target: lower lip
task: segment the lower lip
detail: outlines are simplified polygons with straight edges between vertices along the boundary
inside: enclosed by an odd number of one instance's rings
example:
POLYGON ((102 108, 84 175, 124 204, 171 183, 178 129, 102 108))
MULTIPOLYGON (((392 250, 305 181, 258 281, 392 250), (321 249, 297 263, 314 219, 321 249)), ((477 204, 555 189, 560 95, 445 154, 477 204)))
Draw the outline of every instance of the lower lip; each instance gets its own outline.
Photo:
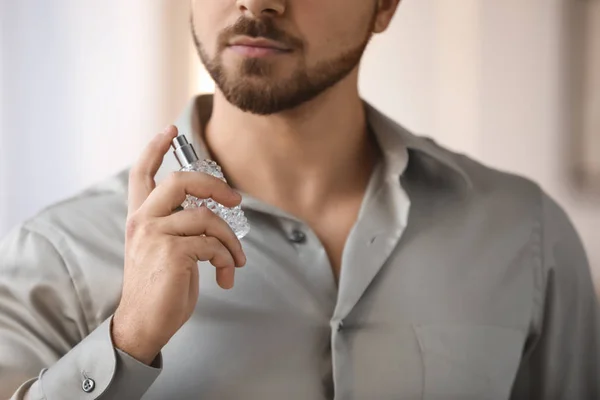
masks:
POLYGON ((248 57, 254 57, 256 58, 284 54, 289 52, 287 51, 274 48, 262 47, 247 46, 241 45, 233 45, 228 48, 236 53, 248 57))

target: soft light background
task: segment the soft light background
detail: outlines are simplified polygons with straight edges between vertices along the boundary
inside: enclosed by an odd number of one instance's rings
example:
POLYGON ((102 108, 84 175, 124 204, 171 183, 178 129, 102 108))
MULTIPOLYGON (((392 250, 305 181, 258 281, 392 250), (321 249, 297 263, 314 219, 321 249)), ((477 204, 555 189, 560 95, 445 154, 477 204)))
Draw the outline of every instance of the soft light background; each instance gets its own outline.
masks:
MULTIPOLYGON (((212 84, 199 66, 189 36, 186 0, 51 0, 0 0, 1 85, 0 124, 0 236, 44 207, 106 177, 132 163, 141 148, 151 136, 173 120, 192 94, 212 90, 212 84)), ((600 281, 600 198, 576 192, 570 170, 578 155, 573 156, 574 115, 581 111, 573 90, 583 81, 600 89, 600 75, 573 67, 575 56, 591 43, 577 40, 585 26, 600 26, 600 2, 591 0, 405 0, 389 32, 375 39, 369 50, 362 70, 361 87, 365 98, 408 127, 487 164, 534 178, 567 209, 583 238, 596 276, 600 281)), ((598 120, 598 109, 586 111, 586 121, 598 120)))

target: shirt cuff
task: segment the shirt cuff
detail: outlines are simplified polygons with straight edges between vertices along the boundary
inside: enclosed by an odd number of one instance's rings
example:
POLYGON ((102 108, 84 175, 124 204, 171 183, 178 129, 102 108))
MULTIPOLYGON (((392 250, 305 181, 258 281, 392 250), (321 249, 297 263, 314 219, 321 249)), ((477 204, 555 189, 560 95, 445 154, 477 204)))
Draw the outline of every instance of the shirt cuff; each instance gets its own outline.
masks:
POLYGON ((41 374, 41 385, 43 394, 47 400, 62 400, 73 399, 90 400, 99 398, 103 394, 110 394, 109 399, 128 399, 141 397, 153 383, 159 375, 162 369, 162 360, 160 355, 152 366, 145 365, 125 353, 114 348, 110 331, 112 316, 99 326, 56 363, 41 374))
POLYGON ((148 389, 153 383, 159 375, 162 369, 162 357, 160 353, 154 361, 151 366, 144 364, 123 351, 116 349, 117 367, 117 371, 108 391, 112 394, 117 395, 119 399, 134 399, 141 398, 148 389))

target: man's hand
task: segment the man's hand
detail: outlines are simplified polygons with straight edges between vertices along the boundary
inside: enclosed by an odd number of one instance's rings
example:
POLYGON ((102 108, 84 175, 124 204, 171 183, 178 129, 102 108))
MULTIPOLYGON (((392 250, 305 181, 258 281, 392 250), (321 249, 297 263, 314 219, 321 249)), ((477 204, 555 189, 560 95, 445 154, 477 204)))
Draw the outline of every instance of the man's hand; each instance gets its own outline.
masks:
POLYGON ((113 318, 112 335, 115 346, 140 361, 150 365, 162 348, 191 316, 198 299, 199 281, 197 261, 209 261, 216 269, 216 280, 224 290, 233 287, 235 268, 243 266, 246 260, 241 244, 226 222, 205 207, 174 212, 184 201, 187 194, 202 198, 211 198, 228 207, 233 207, 241 203, 241 196, 221 180, 206 174, 195 172, 173 172, 168 179, 156 186, 154 177, 177 132, 176 127, 170 127, 151 141, 130 173, 127 223, 125 247, 124 279, 121 299, 113 318))

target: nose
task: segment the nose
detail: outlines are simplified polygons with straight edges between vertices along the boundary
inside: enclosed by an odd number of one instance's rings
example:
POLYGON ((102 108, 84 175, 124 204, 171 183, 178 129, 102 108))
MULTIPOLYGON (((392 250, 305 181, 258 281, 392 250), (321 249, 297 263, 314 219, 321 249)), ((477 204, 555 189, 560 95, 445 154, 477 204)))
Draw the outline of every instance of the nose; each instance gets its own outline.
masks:
POLYGON ((270 17, 278 17, 284 14, 286 7, 286 0, 237 0, 236 2, 239 9, 245 16, 253 18, 270 17))

